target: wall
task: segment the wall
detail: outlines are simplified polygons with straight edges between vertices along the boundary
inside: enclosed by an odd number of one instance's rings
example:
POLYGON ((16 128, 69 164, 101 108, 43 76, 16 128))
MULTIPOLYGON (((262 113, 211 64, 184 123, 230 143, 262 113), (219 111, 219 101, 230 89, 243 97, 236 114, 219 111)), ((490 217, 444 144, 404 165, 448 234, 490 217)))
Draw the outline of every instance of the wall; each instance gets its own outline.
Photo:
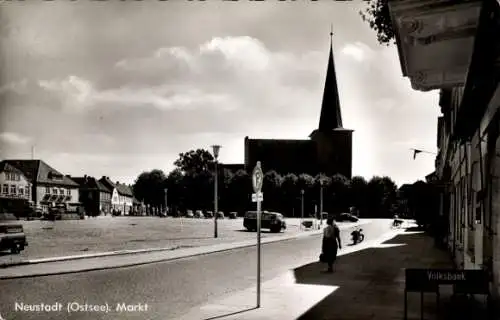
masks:
POLYGON ((321 168, 320 170, 330 176, 339 173, 351 179, 352 174, 352 131, 331 131, 333 132, 324 133, 318 132, 313 135, 312 138, 317 144, 317 154, 318 164, 321 168))
POLYGON ((5 172, 0 172, 0 197, 4 198, 8 198, 12 195, 11 190, 12 185, 16 186, 16 196, 13 197, 17 199, 21 198, 31 202, 31 185, 29 181, 22 175, 18 175, 19 180, 7 180, 5 172), (4 192, 4 185, 8 185, 8 192, 6 195, 4 192), (28 187, 28 193, 26 196, 26 187, 28 187), (18 195, 20 194, 20 188, 22 191, 22 195, 18 195))

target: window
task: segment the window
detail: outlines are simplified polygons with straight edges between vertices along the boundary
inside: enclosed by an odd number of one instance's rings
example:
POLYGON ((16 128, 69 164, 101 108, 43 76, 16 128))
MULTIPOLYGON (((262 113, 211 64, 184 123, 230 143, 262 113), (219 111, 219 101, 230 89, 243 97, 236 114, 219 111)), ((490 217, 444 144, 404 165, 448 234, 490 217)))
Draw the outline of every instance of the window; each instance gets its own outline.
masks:
POLYGON ((53 194, 56 195, 58 194, 58 189, 57 188, 53 188, 52 191, 53 194))
POLYGON ((22 187, 21 186, 18 190, 18 191, 20 195, 24 195, 24 188, 22 187))
POLYGON ((45 189, 45 193, 48 194, 50 194, 50 187, 46 187, 45 189))
POLYGON ((17 189, 15 185, 11 185, 10 192, 10 193, 14 195, 15 194, 17 194, 17 189))
POLYGON ((2 191, 4 194, 8 194, 9 193, 8 190, 9 192, 8 185, 6 184, 4 184, 2 190, 2 191))
POLYGON ((59 190, 60 195, 64 195, 65 194, 65 190, 64 189, 60 189, 60 192, 59 190))
POLYGON ((68 192, 66 193, 69 197, 71 194, 71 190, 69 189, 65 190, 68 192))
POLYGON ((28 196, 29 198, 30 194, 30 187, 28 186, 25 187, 25 192, 26 196, 28 196))

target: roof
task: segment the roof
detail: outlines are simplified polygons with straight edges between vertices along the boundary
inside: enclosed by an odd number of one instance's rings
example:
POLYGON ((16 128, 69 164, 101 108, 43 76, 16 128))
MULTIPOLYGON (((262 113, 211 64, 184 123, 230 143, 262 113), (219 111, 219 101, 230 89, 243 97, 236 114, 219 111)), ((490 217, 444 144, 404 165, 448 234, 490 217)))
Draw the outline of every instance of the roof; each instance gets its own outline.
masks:
POLYGON ((23 172, 27 179, 33 183, 42 184, 47 184, 65 186, 77 187, 78 185, 76 182, 72 181, 69 177, 64 175, 50 166, 42 160, 4 160, 8 163, 23 172))
POLYGON ((116 186, 116 188, 119 194, 126 196, 133 197, 133 194, 131 189, 128 185, 117 183, 116 186))
POLYGON ((106 187, 111 190, 115 188, 116 188, 118 193, 125 196, 132 197, 133 197, 133 193, 130 187, 125 184, 121 184, 117 181, 116 183, 112 182, 110 178, 106 176, 104 176, 98 181, 106 187))
POLYGON ((16 173, 24 176, 24 173, 20 170, 5 161, 1 161, 0 164, 0 172, 7 172, 16 173))
MULTIPOLYGON (((333 41, 331 40, 329 57, 322 103, 318 131, 329 131, 334 129, 343 127, 342 120, 340 102, 335 67, 333 53, 333 41)), ((334 34, 330 33, 331 37, 334 34)))
POLYGON ((109 189, 102 183, 93 177, 87 176, 83 176, 85 177, 71 177, 71 179, 79 184, 80 186, 85 187, 89 189, 95 189, 104 192, 111 193, 111 190, 109 189))

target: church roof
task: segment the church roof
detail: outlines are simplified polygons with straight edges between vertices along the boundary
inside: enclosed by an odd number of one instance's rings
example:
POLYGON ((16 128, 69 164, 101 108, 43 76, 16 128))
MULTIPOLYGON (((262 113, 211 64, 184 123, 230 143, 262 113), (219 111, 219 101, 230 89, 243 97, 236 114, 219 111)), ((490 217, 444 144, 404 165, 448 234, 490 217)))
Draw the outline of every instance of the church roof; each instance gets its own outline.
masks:
POLYGON ((332 40, 333 32, 330 33, 331 39, 329 57, 327 70, 324 90, 321 111, 318 130, 324 132, 343 127, 342 120, 340 102, 337 81, 333 53, 333 42, 332 40))

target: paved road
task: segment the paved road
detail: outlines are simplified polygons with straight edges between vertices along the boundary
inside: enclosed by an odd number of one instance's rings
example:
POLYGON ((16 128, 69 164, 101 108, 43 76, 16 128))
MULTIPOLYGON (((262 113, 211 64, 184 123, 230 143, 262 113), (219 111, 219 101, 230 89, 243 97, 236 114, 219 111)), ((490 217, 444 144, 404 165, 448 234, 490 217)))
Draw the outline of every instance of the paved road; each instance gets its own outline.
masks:
MULTIPOLYGON (((208 302, 227 293, 238 291, 255 285, 256 273, 256 247, 242 249, 173 261, 135 267, 99 271, 64 275, 22 279, 0 280, 0 314, 7 319, 154 319, 173 319, 194 307, 208 302), (106 303, 113 309, 117 303, 136 304, 140 303, 149 305, 147 311, 117 313, 113 310, 109 313, 101 312, 77 312, 69 314, 65 311, 57 312, 14 312, 15 302, 27 304, 45 303, 46 304, 61 303, 64 311, 68 303, 76 302, 102 305, 106 303)), ((264 245, 262 253, 263 269, 263 281, 269 280, 290 269, 317 259, 321 242, 319 235, 304 238, 268 244, 264 245)), ((367 239, 375 238, 388 230, 387 220, 382 220, 363 226, 367 239)), ((349 229, 341 233, 345 245, 349 242, 349 229)))
MULTIPOLYGON (((170 248, 204 246, 224 242, 228 243, 247 240, 255 237, 254 233, 244 232, 243 219, 222 219, 218 221, 219 239, 213 239, 213 220, 201 219, 184 219, 149 217, 117 217, 115 218, 91 218, 84 220, 42 221, 22 221, 29 245, 21 254, 13 255, 7 252, 0 252, 0 263, 10 263, 27 259, 43 258, 126 250, 157 248, 170 248)), ((299 226, 299 219, 288 218, 287 223, 288 227, 285 233, 279 235, 285 235, 300 233, 299 226)), ((268 237, 277 235, 264 230, 263 237, 268 237)))

